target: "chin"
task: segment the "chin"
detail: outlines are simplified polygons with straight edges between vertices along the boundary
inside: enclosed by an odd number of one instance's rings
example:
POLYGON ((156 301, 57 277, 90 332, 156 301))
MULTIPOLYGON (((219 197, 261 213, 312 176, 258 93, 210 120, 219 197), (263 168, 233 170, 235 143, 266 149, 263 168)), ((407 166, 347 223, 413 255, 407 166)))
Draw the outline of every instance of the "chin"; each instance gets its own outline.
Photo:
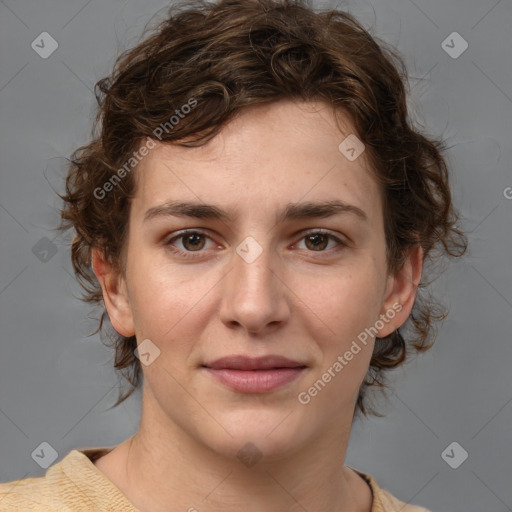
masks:
POLYGON ((290 408, 277 411, 270 411, 266 413, 260 409, 259 410, 245 411, 236 411, 226 416, 218 416, 219 422, 224 425, 229 434, 223 430, 216 429, 220 436, 210 437, 209 442, 203 439, 215 451, 220 455, 229 458, 250 459, 264 459, 268 461, 281 459, 295 452, 314 434, 308 435, 308 425, 299 421, 298 415, 290 414, 290 408))

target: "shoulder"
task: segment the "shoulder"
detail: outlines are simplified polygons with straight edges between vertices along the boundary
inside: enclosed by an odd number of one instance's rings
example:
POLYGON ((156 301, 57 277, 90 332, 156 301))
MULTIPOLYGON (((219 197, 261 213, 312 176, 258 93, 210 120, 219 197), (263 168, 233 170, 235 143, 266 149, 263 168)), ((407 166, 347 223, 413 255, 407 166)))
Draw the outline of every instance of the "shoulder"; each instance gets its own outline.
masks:
POLYGON ((0 484, 0 512, 31 511, 40 511, 57 512, 56 503, 51 504, 52 494, 52 489, 45 477, 40 477, 36 478, 27 478, 0 484))
POLYGON ((373 477, 354 468, 351 468, 368 483, 372 491, 373 501, 371 512, 432 512, 421 506, 405 503, 394 496, 388 491, 380 487, 379 485, 373 477))
POLYGON ((421 506, 406 503, 400 500, 392 495, 387 491, 379 487, 379 498, 382 503, 382 512, 399 512, 432 512, 427 509, 421 506))
POLYGON ((96 456, 100 456, 108 448, 90 448, 81 450, 72 450, 59 462, 47 469, 43 477, 22 479, 0 484, 0 512, 34 511, 55 512, 67 512, 99 510, 122 512, 132 512, 136 510, 119 491, 94 465, 92 461, 96 456))

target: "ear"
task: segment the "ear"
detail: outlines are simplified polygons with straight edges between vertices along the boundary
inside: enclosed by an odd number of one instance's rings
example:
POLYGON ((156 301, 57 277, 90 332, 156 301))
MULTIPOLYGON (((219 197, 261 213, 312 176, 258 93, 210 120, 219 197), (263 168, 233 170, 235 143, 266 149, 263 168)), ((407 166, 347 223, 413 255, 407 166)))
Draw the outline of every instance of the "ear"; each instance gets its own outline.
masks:
POLYGON ((119 274, 107 260, 99 249, 93 247, 92 254, 92 268, 101 286, 102 290, 104 303, 106 308, 112 325, 117 332, 126 337, 130 337, 135 335, 133 316, 126 286, 126 282, 123 276, 119 274))
POLYGON ((385 299, 381 311, 381 316, 385 314, 389 321, 385 323, 384 327, 378 331, 377 337, 382 338, 387 336, 406 322, 413 307, 416 296, 417 289, 420 282, 423 268, 424 255, 422 247, 418 244, 408 251, 406 258, 402 267, 396 274, 388 276, 385 294, 385 299), (395 313, 391 318, 391 312, 395 313))

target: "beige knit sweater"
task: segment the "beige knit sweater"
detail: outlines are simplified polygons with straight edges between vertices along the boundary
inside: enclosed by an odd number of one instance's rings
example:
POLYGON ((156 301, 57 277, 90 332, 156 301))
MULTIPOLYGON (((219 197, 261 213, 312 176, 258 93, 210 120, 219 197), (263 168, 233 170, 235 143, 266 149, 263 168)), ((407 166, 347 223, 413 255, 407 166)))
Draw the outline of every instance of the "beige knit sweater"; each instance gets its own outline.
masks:
MULTIPOLYGON (((112 447, 73 449, 59 462, 48 468, 44 477, 28 478, 0 484, 0 512, 90 512, 94 511, 109 512, 138 512, 138 510, 102 472, 92 462, 109 451, 112 447)), ((372 512, 430 512, 424 508, 406 504, 379 487, 373 477, 352 468, 366 480, 371 488, 373 496, 372 512)))

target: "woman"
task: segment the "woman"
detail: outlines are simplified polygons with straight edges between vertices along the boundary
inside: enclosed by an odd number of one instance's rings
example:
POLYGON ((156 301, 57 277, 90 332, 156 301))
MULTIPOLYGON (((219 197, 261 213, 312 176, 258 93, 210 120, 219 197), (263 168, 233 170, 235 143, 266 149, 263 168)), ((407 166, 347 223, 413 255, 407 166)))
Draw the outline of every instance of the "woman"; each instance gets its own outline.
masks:
POLYGON ((115 405, 126 399, 143 380, 142 416, 137 433, 117 446, 73 450, 43 476, 0 485, 0 510, 230 511, 335 510, 342 512, 426 511, 393 497, 370 476, 343 464, 355 414, 371 412, 365 392, 372 386, 386 387, 385 372, 431 346, 435 306, 420 297, 424 263, 436 252, 460 257, 467 243, 457 225, 441 143, 418 133, 407 118, 404 64, 394 52, 377 43, 351 15, 339 12, 314 12, 303 3, 266 0, 224 1, 213 4, 190 2, 174 8, 153 34, 119 58, 112 75, 98 82, 101 129, 96 140, 74 152, 66 185, 61 229, 76 228, 71 258, 88 300, 105 306, 98 331, 107 319, 113 328, 116 366, 133 386, 115 405), (406 337, 399 330, 409 319, 412 327, 406 337))

